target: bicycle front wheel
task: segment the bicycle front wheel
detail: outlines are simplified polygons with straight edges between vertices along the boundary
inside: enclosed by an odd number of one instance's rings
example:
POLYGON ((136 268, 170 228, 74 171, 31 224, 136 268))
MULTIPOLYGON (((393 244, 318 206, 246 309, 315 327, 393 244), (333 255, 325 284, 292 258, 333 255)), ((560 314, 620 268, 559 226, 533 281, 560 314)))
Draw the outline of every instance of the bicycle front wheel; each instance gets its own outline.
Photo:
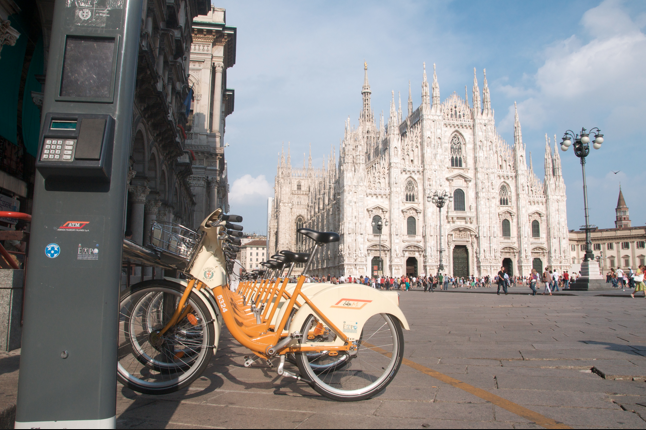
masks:
MULTIPOLYGON (((357 351, 346 352, 331 356, 327 353, 323 352, 317 355, 302 353, 296 355, 297 363, 302 377, 318 392, 326 397, 338 401, 356 401, 368 399, 378 394, 386 388, 395 377, 401 365, 404 352, 404 340, 401 325, 397 319, 387 314, 378 314, 373 316, 366 322, 357 345, 357 351)), ((306 321, 301 331, 305 339, 311 327, 319 322, 315 316, 311 315, 306 321)))
POLYGON ((184 291, 183 285, 167 281, 149 281, 134 286, 122 296, 120 308, 120 325, 118 367, 118 378, 121 383, 138 392, 149 394, 166 394, 180 390, 189 385, 202 374, 213 355, 213 348, 219 338, 218 325, 214 324, 207 304, 196 293, 191 293, 186 305, 190 307, 190 312, 162 336, 159 331, 163 328, 178 305, 184 291))

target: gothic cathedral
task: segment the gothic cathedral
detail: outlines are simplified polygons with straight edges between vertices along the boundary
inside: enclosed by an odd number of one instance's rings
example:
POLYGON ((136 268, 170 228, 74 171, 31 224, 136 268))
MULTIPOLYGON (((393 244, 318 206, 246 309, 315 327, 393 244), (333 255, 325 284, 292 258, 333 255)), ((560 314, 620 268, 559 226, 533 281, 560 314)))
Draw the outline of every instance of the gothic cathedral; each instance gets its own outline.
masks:
POLYGON ((434 70, 431 92, 424 67, 421 106, 414 110, 409 88, 408 115, 403 118, 400 98, 398 111, 393 94, 387 126, 382 115, 377 127, 371 107, 371 93, 366 65, 362 91, 363 106, 356 129, 347 121, 338 161, 333 149, 327 165, 313 169, 311 157, 301 170, 292 168, 290 154, 281 157, 275 182, 275 196, 270 214, 268 238, 271 255, 281 250, 307 250, 311 245, 295 232, 302 227, 341 233, 341 242, 322 247, 313 264, 312 276, 383 275, 390 276, 437 274, 442 247, 444 272, 457 277, 495 275, 502 265, 513 275, 527 276, 533 267, 542 272, 545 267, 568 270, 570 265, 566 205, 566 191, 555 137, 553 151, 546 135, 545 162, 545 178, 542 183, 534 172, 532 162, 528 164, 517 111, 515 119, 514 146, 510 147, 497 133, 485 71, 482 99, 474 69, 473 108, 469 105, 467 92, 464 99, 454 93, 442 103, 437 76, 434 70), (446 191, 454 198, 442 210, 442 234, 440 238, 440 211, 428 198, 436 191, 446 191))

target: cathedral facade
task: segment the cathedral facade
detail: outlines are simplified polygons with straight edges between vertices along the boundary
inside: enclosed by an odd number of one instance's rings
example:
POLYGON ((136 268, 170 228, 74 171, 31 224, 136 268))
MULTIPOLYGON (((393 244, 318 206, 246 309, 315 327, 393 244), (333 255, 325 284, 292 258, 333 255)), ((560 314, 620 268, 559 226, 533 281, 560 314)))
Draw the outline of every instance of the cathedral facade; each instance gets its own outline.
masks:
POLYGON ((371 92, 366 64, 362 91, 363 103, 357 128, 347 121, 338 159, 332 149, 328 162, 320 168, 313 168, 310 156, 300 169, 292 168, 290 153, 281 155, 275 182, 275 194, 269 220, 269 256, 283 249, 307 250, 312 244, 295 232, 301 227, 341 233, 341 242, 323 247, 313 263, 312 275, 383 275, 392 276, 437 274, 440 263, 440 246, 443 251, 444 273, 461 277, 495 275, 504 264, 512 275, 528 275, 532 269, 556 268, 560 271, 570 267, 565 188, 555 137, 553 150, 546 135, 544 182, 539 179, 528 161, 517 112, 515 120, 514 146, 508 145, 497 133, 485 71, 482 94, 474 71, 472 103, 454 93, 442 103, 435 69, 431 88, 424 68, 421 106, 414 110, 409 88, 408 114, 402 115, 401 99, 397 110, 393 93, 388 123, 384 124, 383 114, 377 126, 371 106, 371 92), (440 238, 440 211, 429 199, 435 191, 447 191, 454 199, 442 209, 442 234, 440 238))

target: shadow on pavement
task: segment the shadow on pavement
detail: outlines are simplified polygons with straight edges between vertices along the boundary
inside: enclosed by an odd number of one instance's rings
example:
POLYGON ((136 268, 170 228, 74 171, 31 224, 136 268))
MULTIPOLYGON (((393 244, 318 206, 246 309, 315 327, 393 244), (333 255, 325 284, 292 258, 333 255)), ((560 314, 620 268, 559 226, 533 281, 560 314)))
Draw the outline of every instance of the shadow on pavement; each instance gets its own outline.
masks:
POLYGON ((634 346, 623 344, 619 344, 606 342, 590 341, 579 341, 588 345, 597 345, 604 346, 608 350, 625 353, 629 355, 644 357, 646 356, 646 348, 643 346, 634 346))
POLYGON ((19 370, 20 358, 19 354, 14 356, 10 356, 0 359, 0 375, 11 373, 15 372, 15 371, 19 370))

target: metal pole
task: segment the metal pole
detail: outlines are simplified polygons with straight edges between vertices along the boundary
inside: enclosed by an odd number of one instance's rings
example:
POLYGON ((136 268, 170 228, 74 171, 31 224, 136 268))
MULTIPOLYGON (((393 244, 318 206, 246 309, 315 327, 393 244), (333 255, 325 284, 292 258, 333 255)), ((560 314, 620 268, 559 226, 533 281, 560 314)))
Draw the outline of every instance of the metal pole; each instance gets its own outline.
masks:
POLYGON ((588 203, 587 188, 586 175, 585 168, 586 160, 585 156, 581 156, 581 160, 583 179, 584 203, 585 219, 586 241, 586 253, 584 259, 586 261, 594 259, 594 255, 592 251, 591 237, 589 219, 588 203))
POLYGON ((444 270, 443 263, 443 258, 442 237, 442 206, 439 206, 439 218, 440 216, 439 223, 439 258, 438 275, 444 270))
MULTIPOLYGON (((380 226, 379 231, 379 264, 378 269, 380 269, 382 273, 383 271, 382 259, 381 254, 381 241, 382 229, 380 226)), ((379 277, 379 272, 380 270, 378 270, 377 276, 378 275, 379 277)))

